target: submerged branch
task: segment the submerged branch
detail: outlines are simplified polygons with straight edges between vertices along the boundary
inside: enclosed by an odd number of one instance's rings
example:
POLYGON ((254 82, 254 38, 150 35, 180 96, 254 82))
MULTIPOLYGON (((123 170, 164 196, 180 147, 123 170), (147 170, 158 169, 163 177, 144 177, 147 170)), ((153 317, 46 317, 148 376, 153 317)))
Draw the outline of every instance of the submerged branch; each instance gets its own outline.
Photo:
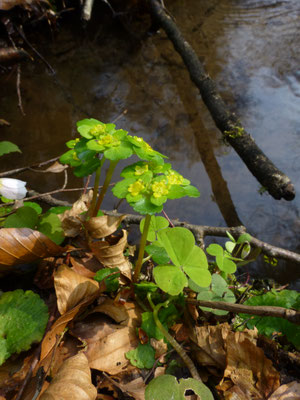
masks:
POLYGON ((174 21, 163 6, 162 2, 158 0, 150 0, 151 10, 154 17, 165 31, 168 37, 172 42, 176 50, 181 56, 190 74, 191 79, 199 90, 203 100, 209 111, 216 125, 222 133, 223 136, 239 155, 250 171, 263 187, 276 199, 292 200, 295 196, 295 189, 290 179, 273 164, 257 145, 251 135, 247 133, 236 115, 232 113, 224 102, 217 90, 215 83, 206 72, 197 55, 191 46, 184 38, 174 21))

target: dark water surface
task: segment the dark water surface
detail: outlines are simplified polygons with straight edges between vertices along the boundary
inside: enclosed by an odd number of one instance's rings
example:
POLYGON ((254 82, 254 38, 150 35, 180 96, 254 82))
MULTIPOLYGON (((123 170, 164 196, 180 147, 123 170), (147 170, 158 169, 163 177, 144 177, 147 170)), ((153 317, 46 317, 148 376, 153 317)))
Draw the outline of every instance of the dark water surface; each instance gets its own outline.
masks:
MULTIPOLYGON (((186 38, 194 48, 210 74, 217 81, 220 92, 262 149, 278 167, 289 176, 295 185, 297 194, 293 202, 277 201, 266 194, 259 194, 259 185, 232 149, 225 145, 179 57, 162 31, 155 35, 140 39, 129 25, 126 31, 117 20, 111 20, 107 10, 103 8, 103 20, 107 17, 107 24, 92 22, 89 31, 78 30, 78 24, 70 19, 55 37, 35 34, 30 38, 57 73, 55 77, 51 76, 40 59, 22 66, 21 85, 22 95, 26 117, 20 115, 15 87, 16 73, 1 76, 0 116, 11 123, 10 127, 1 128, 1 140, 11 140, 20 146, 23 154, 2 157, 1 171, 46 160, 65 152, 65 142, 76 135, 75 127, 76 121, 89 116, 109 123, 127 110, 117 121, 117 126, 144 137, 154 148, 169 156, 173 166, 199 188, 202 196, 198 199, 186 199, 169 202, 165 208, 170 217, 198 224, 222 226, 244 224, 251 234, 274 245, 300 252, 299 229, 300 191, 300 0, 175 0, 166 4, 186 38)), ((283 283, 292 281, 292 288, 300 285, 300 268, 290 263, 281 263, 275 268, 261 262, 255 267, 257 276, 271 276, 283 283)), ((63 182, 61 175, 27 174, 20 176, 28 181, 30 187, 42 192, 58 188, 63 182)), ((117 202, 109 196, 103 208, 112 208, 117 202)), ((70 184, 79 186, 83 183, 70 178, 70 184)), ((121 204, 120 212, 131 211, 121 204)))

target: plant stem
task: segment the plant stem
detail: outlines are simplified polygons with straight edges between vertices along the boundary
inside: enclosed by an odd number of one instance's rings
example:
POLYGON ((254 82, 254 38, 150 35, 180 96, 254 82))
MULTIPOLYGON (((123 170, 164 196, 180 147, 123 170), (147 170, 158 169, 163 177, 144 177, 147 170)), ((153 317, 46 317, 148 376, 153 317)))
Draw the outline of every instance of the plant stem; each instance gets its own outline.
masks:
POLYGON ((144 252, 145 247, 150 224, 151 216, 152 215, 147 214, 145 218, 144 228, 140 242, 140 246, 139 250, 138 257, 135 268, 133 281, 136 282, 138 281, 143 262, 144 252))
POLYGON ((181 346, 169 333, 165 328, 160 321, 158 317, 158 313, 161 307, 165 307, 169 305, 169 300, 156 305, 152 302, 151 295, 150 291, 147 295, 148 300, 153 310, 153 316, 155 323, 158 328, 183 360, 185 364, 188 368, 193 378, 201 382, 202 381, 194 364, 190 357, 189 357, 185 351, 181 346))
POLYGON ((103 164, 105 160, 104 155, 101 160, 101 164, 100 165, 96 171, 94 184, 93 191, 93 195, 92 200, 89 211, 89 215, 92 216, 95 208, 98 192, 98 190, 100 182, 101 171, 103 164))
POLYGON ((106 193, 110 183, 115 168, 118 162, 119 161, 111 161, 107 172, 106 175, 105 180, 99 195, 98 198, 97 203, 93 211, 92 217, 93 216, 94 218, 97 214, 100 208, 104 197, 106 193))

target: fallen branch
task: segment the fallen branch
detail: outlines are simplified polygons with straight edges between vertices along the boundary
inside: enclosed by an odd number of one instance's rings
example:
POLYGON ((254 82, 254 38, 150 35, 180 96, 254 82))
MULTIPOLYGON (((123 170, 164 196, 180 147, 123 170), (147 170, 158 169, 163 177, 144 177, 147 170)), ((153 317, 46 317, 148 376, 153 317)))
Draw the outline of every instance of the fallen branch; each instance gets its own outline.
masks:
MULTIPOLYGON (((202 245, 204 238, 207 236, 222 237, 227 237, 226 232, 229 232, 233 237, 238 238, 241 234, 246 233, 246 227, 242 226, 226 227, 216 227, 201 225, 196 225, 176 220, 171 220, 174 227, 184 227, 188 229, 193 233, 198 244, 202 245)), ((300 254, 293 252, 289 250, 277 247, 262 241, 252 236, 250 243, 255 247, 261 248, 263 253, 271 257, 295 262, 295 263, 300 264, 300 254)), ((24 199, 22 201, 40 200, 52 206, 72 206, 72 204, 66 201, 56 199, 51 195, 63 192, 80 191, 84 191, 85 188, 72 188, 64 189, 60 188, 46 193, 39 193, 33 190, 29 190, 28 193, 31 196, 24 199)), ((139 224, 144 217, 140 215, 126 214, 126 216, 123 220, 122 223, 129 225, 134 224, 139 224)), ((107 215, 118 216, 124 215, 124 213, 118 213, 114 211, 101 210, 107 215)), ((14 202, 9 203, 0 204, 0 208, 3 207, 14 204, 14 202)), ((86 190, 94 189, 92 187, 87 187, 86 190)), ((115 185, 112 182, 110 186, 115 185)))
POLYGON ((177 51, 181 56, 190 74, 191 79, 198 88, 202 97, 203 101, 206 105, 216 125, 222 133, 224 138, 229 142, 244 162, 250 171, 263 187, 276 199, 281 199, 292 200, 295 196, 295 190, 293 185, 289 178, 274 165, 256 144, 253 138, 248 134, 235 114, 230 111, 217 91, 215 82, 209 76, 206 72, 194 50, 182 35, 175 22, 166 11, 162 3, 158 0, 150 0, 151 11, 154 17, 165 31, 177 51))
POLYGON ((15 174, 23 172, 27 170, 32 170, 30 169, 35 168, 43 166, 56 161, 61 157, 59 156, 49 160, 39 163, 34 164, 30 166, 26 166, 3 172, 0 173, 0 178, 2 177, 6 177, 11 176, 15 174))
POLYGON ((235 304, 227 303, 219 301, 213 301, 199 300, 187 298, 185 302, 203 307, 208 307, 214 309, 218 309, 227 311, 235 313, 243 313, 253 315, 275 317, 282 318, 287 320, 295 324, 300 325, 300 311, 273 306, 250 306, 239 304, 235 304))

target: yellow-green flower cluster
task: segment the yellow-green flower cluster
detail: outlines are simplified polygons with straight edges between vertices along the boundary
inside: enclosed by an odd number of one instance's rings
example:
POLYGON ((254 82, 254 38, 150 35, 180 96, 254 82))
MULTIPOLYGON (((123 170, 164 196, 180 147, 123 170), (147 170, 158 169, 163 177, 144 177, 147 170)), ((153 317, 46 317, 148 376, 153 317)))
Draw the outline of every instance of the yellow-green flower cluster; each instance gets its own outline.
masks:
POLYGON ((102 146, 107 147, 116 147, 120 145, 121 143, 121 141, 111 134, 102 134, 98 140, 97 138, 97 143, 102 146))
POLYGON ((140 194, 145 190, 145 186, 142 180, 141 181, 140 179, 135 182, 129 185, 128 190, 129 193, 134 197, 138 196, 140 194))
POLYGON ((160 181, 157 181, 152 184, 151 187, 153 194, 154 198, 160 198, 163 196, 167 196, 167 195, 169 192, 167 184, 164 180, 160 181))

